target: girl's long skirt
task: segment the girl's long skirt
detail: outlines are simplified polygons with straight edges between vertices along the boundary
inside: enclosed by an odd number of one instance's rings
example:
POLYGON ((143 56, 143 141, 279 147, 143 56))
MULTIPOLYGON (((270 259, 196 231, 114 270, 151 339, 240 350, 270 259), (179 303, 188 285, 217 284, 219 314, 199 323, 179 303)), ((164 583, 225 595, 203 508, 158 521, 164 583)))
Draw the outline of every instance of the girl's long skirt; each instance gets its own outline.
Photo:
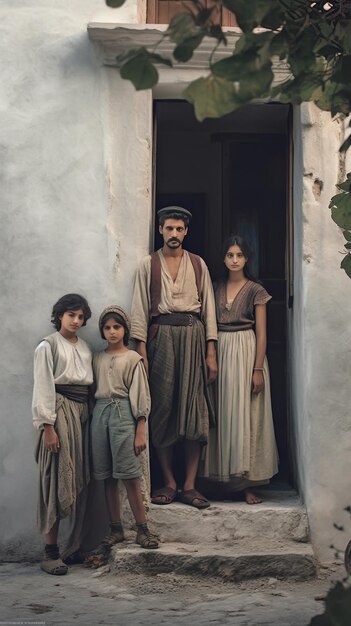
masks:
POLYGON ((217 426, 210 433, 205 459, 204 476, 218 481, 230 483, 230 490, 240 490, 258 484, 265 484, 278 470, 278 458, 274 432, 271 404, 269 371, 266 357, 264 364, 264 390, 256 395, 251 392, 253 370, 256 351, 256 337, 252 330, 232 332, 219 332, 218 349, 217 414, 217 426))

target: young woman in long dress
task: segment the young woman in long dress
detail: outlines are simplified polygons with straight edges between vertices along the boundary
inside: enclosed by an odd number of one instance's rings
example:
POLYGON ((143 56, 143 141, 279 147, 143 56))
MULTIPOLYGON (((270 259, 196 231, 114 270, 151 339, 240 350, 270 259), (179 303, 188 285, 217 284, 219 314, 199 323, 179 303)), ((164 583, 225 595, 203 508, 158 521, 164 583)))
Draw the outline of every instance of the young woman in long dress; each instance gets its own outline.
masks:
POLYGON ((210 438, 206 453, 204 475, 224 484, 226 491, 244 491, 246 502, 250 504, 256 504, 262 501, 252 489, 257 486, 268 483, 270 478, 278 472, 278 461, 271 406, 269 370, 266 355, 266 304, 271 298, 263 286, 254 279, 249 269, 249 249, 241 237, 233 235, 226 240, 223 247, 223 257, 225 268, 225 278, 215 286, 216 310, 219 334, 218 347, 217 420, 217 427, 210 432, 210 438))

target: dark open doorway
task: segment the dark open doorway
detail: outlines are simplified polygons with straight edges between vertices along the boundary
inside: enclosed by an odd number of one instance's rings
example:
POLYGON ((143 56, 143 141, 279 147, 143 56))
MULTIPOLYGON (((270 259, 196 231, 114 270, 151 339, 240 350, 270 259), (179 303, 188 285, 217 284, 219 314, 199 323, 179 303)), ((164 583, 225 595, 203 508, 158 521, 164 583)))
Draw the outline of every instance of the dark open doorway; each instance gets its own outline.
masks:
MULTIPOLYGON (((186 248, 201 255, 206 262, 214 279, 222 270, 221 243, 231 233, 241 234, 248 242, 255 256, 254 269, 273 298, 268 307, 268 358, 270 367, 273 411, 280 461, 279 481, 292 483, 288 435, 287 332, 286 324, 289 289, 287 282, 289 278, 288 264, 290 260, 289 240, 290 132, 290 106, 273 103, 250 105, 219 120, 210 120, 200 123, 196 120, 191 105, 183 101, 155 101, 156 150, 155 155, 155 210, 169 204, 179 204, 189 209, 194 215, 185 244, 186 248)), ((162 245, 155 223, 155 250, 162 245)))

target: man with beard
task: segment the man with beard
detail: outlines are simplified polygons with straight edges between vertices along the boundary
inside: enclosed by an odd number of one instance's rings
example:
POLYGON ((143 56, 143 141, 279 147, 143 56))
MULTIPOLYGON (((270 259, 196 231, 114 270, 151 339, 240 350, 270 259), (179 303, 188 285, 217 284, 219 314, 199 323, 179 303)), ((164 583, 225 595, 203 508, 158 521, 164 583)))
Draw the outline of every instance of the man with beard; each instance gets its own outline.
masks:
POLYGON ((163 474, 164 486, 153 493, 152 502, 161 505, 169 504, 176 499, 200 509, 210 506, 206 498, 194 489, 202 448, 207 443, 209 426, 213 416, 207 385, 215 379, 217 372, 215 345, 217 330, 213 291, 208 269, 201 258, 184 250, 182 246, 192 214, 182 207, 170 206, 158 210, 159 230, 164 243, 161 249, 143 259, 137 271, 133 299, 131 336, 137 341, 137 350, 144 360, 144 365, 149 375, 152 404, 150 419, 152 442, 156 449, 163 474), (178 494, 173 467, 174 444, 184 442, 185 480, 181 490, 178 494))

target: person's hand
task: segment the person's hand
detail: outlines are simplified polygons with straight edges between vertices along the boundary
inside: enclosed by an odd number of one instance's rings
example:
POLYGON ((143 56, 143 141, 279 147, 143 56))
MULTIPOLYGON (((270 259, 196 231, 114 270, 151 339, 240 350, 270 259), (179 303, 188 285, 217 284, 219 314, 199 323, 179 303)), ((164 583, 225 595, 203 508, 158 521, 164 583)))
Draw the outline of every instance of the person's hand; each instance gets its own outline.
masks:
POLYGON ((60 445, 59 439, 57 434, 53 426, 51 425, 45 424, 44 427, 44 446, 47 450, 51 452, 56 453, 59 451, 60 445))
POLYGON ((216 356, 215 354, 211 354, 206 357, 207 371, 207 383, 210 384, 216 379, 218 370, 217 365, 217 361, 216 356))
POLYGON ((261 392, 263 390, 264 386, 264 381, 263 372, 258 370, 254 370, 253 372, 252 379, 252 393, 257 394, 261 392))
POLYGON ((135 455, 138 456, 146 449, 146 440, 145 425, 145 421, 144 419, 140 419, 137 424, 136 432, 134 442, 134 447, 135 455))

